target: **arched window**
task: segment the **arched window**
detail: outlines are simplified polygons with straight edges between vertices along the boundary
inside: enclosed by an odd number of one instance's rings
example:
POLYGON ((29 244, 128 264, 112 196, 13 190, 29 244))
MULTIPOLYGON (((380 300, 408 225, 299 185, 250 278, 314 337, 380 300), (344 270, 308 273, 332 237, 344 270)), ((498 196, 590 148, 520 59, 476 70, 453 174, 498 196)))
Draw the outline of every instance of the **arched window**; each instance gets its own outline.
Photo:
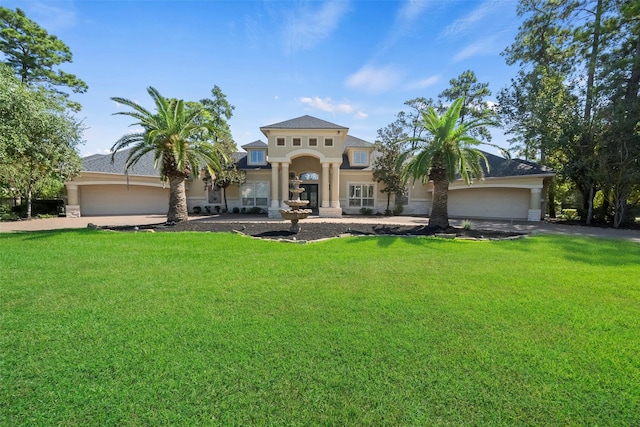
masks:
POLYGON ((319 176, 317 173, 313 172, 305 172, 300 175, 300 179, 304 181, 317 181, 319 180, 319 176))

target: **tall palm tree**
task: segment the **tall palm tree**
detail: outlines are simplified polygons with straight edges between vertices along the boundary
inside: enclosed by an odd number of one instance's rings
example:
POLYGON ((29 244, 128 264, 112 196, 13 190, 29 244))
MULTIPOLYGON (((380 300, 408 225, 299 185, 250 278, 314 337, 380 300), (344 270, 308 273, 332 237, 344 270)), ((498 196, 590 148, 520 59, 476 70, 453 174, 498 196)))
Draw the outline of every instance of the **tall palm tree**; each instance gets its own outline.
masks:
POLYGON ((496 125, 492 121, 481 119, 458 123, 463 105, 463 98, 458 98, 440 117, 432 106, 421 112, 421 120, 418 124, 426 130, 426 137, 411 138, 412 148, 406 152, 402 154, 399 161, 404 165, 404 172, 405 178, 415 181, 421 179, 424 183, 432 179, 434 187, 432 209, 429 221, 429 226, 445 229, 449 227, 448 210, 448 194, 449 184, 455 180, 458 175, 469 185, 476 178, 481 179, 483 175, 482 162, 489 169, 488 161, 483 153, 473 146, 485 143, 469 135, 471 130, 485 126, 496 125))
POLYGON ((155 103, 155 112, 149 111, 135 102, 124 98, 114 97, 110 99, 116 102, 127 106, 134 110, 114 113, 116 115, 127 115, 139 121, 131 126, 141 126, 143 131, 124 135, 111 148, 113 155, 119 150, 132 146, 125 163, 126 170, 134 165, 146 154, 153 153, 155 167, 160 166, 161 180, 169 182, 170 194, 167 222, 179 222, 188 219, 185 185, 185 181, 190 175, 199 173, 202 163, 213 177, 220 168, 221 160, 225 156, 215 145, 204 139, 207 133, 217 131, 214 126, 199 119, 202 113, 201 109, 187 109, 183 100, 170 99, 164 98, 154 87, 149 87, 147 91, 155 103))

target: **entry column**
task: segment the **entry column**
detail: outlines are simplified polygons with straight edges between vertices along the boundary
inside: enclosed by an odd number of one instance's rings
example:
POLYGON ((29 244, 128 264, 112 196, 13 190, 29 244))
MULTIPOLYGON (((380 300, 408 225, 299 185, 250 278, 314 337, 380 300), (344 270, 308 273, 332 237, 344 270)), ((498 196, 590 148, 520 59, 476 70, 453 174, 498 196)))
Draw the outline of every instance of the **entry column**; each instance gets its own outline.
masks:
POLYGON ((330 198, 329 193, 329 163, 322 163, 322 200, 321 207, 330 207, 330 201, 329 203, 330 198))
POLYGON ((281 169, 281 195, 282 199, 281 202, 281 206, 283 209, 287 209, 289 205, 286 205, 285 201, 288 200, 289 194, 289 163, 284 163, 283 161, 281 169))
POLYGON ((332 168, 331 203, 331 208, 340 208, 339 195, 339 187, 340 183, 339 178, 339 169, 340 163, 333 163, 332 168))
POLYGON ((278 187, 278 169, 279 163, 273 161, 271 164, 272 169, 271 182, 271 208, 279 208, 278 187))

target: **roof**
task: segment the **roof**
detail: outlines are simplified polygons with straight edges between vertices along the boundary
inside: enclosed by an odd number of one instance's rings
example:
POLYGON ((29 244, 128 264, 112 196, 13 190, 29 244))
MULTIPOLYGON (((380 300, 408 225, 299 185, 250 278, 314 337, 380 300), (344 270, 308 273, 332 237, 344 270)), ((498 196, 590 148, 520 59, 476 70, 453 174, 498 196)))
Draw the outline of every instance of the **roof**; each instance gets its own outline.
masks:
POLYGON ((350 135, 347 135, 343 147, 345 149, 349 147, 373 147, 374 144, 371 143, 362 139, 354 137, 350 135))
POLYGON ((328 122, 309 115, 305 115, 300 117, 277 123, 261 127, 260 130, 269 129, 348 129, 347 127, 328 122))
MULTIPOLYGON (((519 159, 508 159, 492 154, 485 152, 483 152, 487 159, 490 169, 487 173, 485 169, 485 178, 491 178, 517 176, 546 175, 553 175, 554 171, 550 168, 538 164, 530 161, 519 159)), ((483 170, 484 168, 484 161, 483 163, 483 170)))
POLYGON ((269 145, 268 144, 260 140, 256 140, 256 141, 240 146, 244 149, 251 148, 265 148, 269 145))
MULTIPOLYGON (((82 159, 82 171, 91 172, 119 174, 124 174, 126 160, 130 153, 131 149, 127 149, 116 152, 113 156, 113 163, 112 160, 112 154, 101 155, 97 154, 86 157, 82 159)), ((161 177, 159 170, 154 168, 154 160, 153 153, 151 152, 146 154, 133 166, 129 168, 128 174, 131 175, 161 177)))

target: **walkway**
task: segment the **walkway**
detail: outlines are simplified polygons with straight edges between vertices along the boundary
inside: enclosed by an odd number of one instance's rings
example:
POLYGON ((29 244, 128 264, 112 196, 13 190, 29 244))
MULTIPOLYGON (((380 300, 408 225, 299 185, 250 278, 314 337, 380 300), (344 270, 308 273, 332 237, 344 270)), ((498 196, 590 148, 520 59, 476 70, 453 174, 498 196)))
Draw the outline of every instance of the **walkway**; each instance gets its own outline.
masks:
MULTIPOLYGON (((547 233, 595 237, 624 239, 640 243, 640 230, 626 230, 607 228, 554 224, 546 222, 534 222, 491 220, 472 220, 474 228, 511 231, 519 231, 529 233, 547 233)), ((167 216, 161 215, 139 215, 135 216, 103 216, 72 218, 57 218, 35 219, 28 221, 0 222, 0 232, 27 231, 34 231, 60 229, 86 228, 89 223, 100 226, 142 225, 164 223, 167 216)), ((381 224, 414 226, 427 225, 429 219, 425 217, 402 216, 382 217, 345 216, 341 218, 320 218, 316 216, 303 221, 308 222, 329 222, 381 224)), ((277 222, 288 223, 288 221, 276 219, 269 219, 264 216, 236 215, 220 215, 191 217, 192 221, 258 222, 277 222)), ((462 220, 450 219, 451 226, 462 227, 462 220)))

